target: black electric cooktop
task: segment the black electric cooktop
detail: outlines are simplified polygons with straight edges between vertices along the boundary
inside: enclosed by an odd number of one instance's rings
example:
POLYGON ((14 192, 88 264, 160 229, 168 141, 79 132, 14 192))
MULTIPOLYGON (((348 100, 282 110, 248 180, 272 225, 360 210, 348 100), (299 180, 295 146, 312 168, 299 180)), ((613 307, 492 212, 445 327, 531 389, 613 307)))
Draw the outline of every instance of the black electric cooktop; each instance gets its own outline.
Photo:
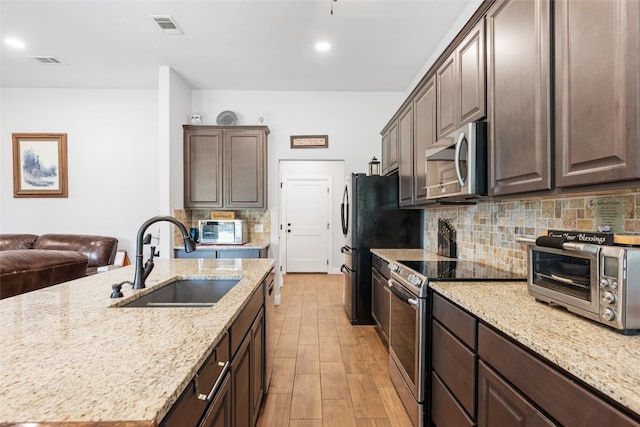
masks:
POLYGON ((460 281, 503 281, 526 280, 526 278, 507 271, 469 261, 459 260, 447 260, 445 261, 398 261, 398 264, 405 266, 428 279, 430 281, 447 281, 451 280, 460 281))

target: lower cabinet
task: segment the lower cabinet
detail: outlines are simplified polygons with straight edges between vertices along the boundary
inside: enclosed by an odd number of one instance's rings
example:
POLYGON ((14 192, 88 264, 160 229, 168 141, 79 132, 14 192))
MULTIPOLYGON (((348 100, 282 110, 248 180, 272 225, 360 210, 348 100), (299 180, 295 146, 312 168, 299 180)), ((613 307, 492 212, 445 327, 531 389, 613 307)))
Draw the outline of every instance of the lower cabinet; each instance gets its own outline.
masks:
POLYGON ((256 424, 264 393, 265 351, 264 282, 253 294, 228 331, 159 425, 161 427, 252 427, 256 424))
POLYGON ((389 337, 390 303, 390 291, 388 285, 389 271, 387 262, 375 255, 372 255, 371 285, 372 305, 372 317, 379 329, 384 339, 388 342, 389 337))
POLYGON ((627 413, 553 364, 535 354, 512 339, 481 321, 434 291, 433 297, 431 346, 432 350, 431 399, 430 425, 439 427, 462 426, 495 427, 605 426, 628 427, 640 427, 640 418, 627 413))

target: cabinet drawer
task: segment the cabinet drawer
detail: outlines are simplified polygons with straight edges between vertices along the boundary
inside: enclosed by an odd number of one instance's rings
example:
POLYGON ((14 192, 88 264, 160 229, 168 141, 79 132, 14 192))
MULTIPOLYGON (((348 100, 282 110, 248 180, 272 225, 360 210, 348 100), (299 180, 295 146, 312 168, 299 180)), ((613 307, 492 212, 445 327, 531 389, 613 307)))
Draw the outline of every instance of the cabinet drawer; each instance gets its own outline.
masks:
POLYGON ((225 363, 229 362, 229 337, 226 333, 220 342, 203 365, 169 412, 160 424, 161 427, 175 427, 196 426, 204 413, 208 405, 208 401, 197 398, 202 394, 208 395, 214 386, 219 377, 224 374, 225 363), (219 366, 217 362, 223 362, 223 366, 219 366))
POLYGON ((232 358, 240 346, 245 336, 250 329, 255 318, 263 305, 264 299, 264 281, 252 295, 240 314, 231 327, 230 332, 231 352, 232 358))
POLYGON ((224 250, 218 250, 218 258, 226 258, 224 259, 233 258, 260 258, 260 249, 235 249, 237 250, 232 249, 224 250))
POLYGON ((561 424, 568 427, 573 426, 598 426, 635 427, 640 426, 640 422, 634 420, 585 387, 575 382, 537 357, 532 355, 518 346, 502 335, 481 324, 478 331, 478 351, 480 358, 486 361, 498 372, 533 402, 561 424))
POLYGON ((475 423, 471 420, 446 387, 436 373, 432 373, 432 399, 431 418, 436 427, 468 427, 475 426, 475 423))
POLYGON ((476 319, 472 316, 456 306, 435 292, 433 295, 433 317, 439 320, 441 324, 447 328, 469 347, 475 350, 477 347, 476 333, 477 327, 476 319))
POLYGON ((436 321, 433 321, 432 336, 432 364, 433 368, 442 379, 463 407, 472 418, 475 418, 475 398, 476 358, 477 356, 467 348, 457 339, 436 321))

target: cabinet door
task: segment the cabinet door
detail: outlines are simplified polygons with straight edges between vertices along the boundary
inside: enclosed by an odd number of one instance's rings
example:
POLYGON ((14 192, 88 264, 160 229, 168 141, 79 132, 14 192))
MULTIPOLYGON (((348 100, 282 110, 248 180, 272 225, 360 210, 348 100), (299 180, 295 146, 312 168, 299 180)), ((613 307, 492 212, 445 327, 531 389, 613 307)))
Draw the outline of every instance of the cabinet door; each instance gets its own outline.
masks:
POLYGON ((390 135, 388 130, 382 134, 381 145, 381 151, 382 155, 381 162, 381 175, 387 175, 389 171, 389 155, 390 135))
POLYGON ((456 110, 454 120, 458 122, 458 127, 464 124, 484 118, 486 114, 485 62, 484 19, 481 19, 462 41, 456 49, 456 65, 457 69, 455 74, 457 78, 456 88, 458 92, 454 103, 456 110))
POLYGON ((398 135, 399 147, 398 165, 399 177, 399 206, 413 206, 413 105, 411 102, 401 113, 399 117, 398 135))
POLYGON ((426 181, 426 169, 425 150, 436 141, 436 91, 435 78, 431 77, 427 82, 423 88, 419 91, 414 100, 414 149, 413 153, 414 165, 414 179, 413 183, 414 199, 414 204, 419 205, 427 202, 426 181))
POLYGON ((221 387, 216 395, 199 427, 232 427, 231 412, 231 403, 232 399, 230 375, 227 375, 221 387))
POLYGON ((265 132, 258 130, 225 130, 224 135, 224 208, 264 208, 266 197, 266 139, 265 132))
POLYGON ((222 151, 223 147, 222 140, 222 131, 218 130, 192 127, 184 129, 184 202, 185 208, 219 208, 223 206, 222 198, 223 194, 222 151))
POLYGON ((252 427, 253 414, 252 407, 251 378, 251 355, 250 348, 252 335, 248 334, 242 343, 232 362, 231 368, 232 382, 232 395, 233 393, 232 405, 233 425, 236 427, 252 427))
POLYGON ((558 187, 565 187, 631 179, 639 177, 638 150, 639 140, 638 127, 639 79, 639 18, 640 1, 613 0, 609 1, 555 1, 555 72, 556 182, 558 187))
POLYGON ((549 121, 550 101, 549 59, 550 51, 550 2, 540 0, 530 1, 506 0, 495 4, 487 13, 487 44, 489 148, 489 195, 500 195, 551 189, 551 130, 549 121))
POLYGON ((387 174, 390 174, 398 170, 398 152, 399 148, 398 143, 398 126, 397 122, 390 126, 389 131, 389 140, 387 149, 388 165, 388 169, 387 174))
POLYGON ((484 362, 480 361, 478 371, 478 427, 508 426, 511 427, 534 427, 534 419, 536 410, 532 405, 491 370, 484 362))
POLYGON ((265 335, 265 331, 264 310, 261 310, 254 322, 251 329, 251 335, 252 335, 250 348, 251 356, 251 380, 252 412, 252 425, 256 424, 264 392, 264 378, 265 370, 264 366, 265 360, 265 347, 264 343, 265 335))
POLYGON ((437 137, 438 139, 446 135, 455 129, 457 125, 455 117, 456 79, 455 75, 456 67, 456 54, 451 54, 443 64, 436 70, 436 93, 437 105, 436 109, 437 113, 437 137))

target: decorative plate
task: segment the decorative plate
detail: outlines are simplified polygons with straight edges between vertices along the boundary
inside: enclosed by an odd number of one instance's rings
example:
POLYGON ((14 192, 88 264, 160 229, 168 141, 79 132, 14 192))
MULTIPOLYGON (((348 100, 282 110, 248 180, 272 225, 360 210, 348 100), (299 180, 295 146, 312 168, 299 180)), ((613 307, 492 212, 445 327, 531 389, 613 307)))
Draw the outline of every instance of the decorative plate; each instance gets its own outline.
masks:
POLYGON ((227 126, 236 125, 237 123, 237 116, 234 112, 230 111, 222 111, 217 117, 216 121, 217 125, 227 126))

